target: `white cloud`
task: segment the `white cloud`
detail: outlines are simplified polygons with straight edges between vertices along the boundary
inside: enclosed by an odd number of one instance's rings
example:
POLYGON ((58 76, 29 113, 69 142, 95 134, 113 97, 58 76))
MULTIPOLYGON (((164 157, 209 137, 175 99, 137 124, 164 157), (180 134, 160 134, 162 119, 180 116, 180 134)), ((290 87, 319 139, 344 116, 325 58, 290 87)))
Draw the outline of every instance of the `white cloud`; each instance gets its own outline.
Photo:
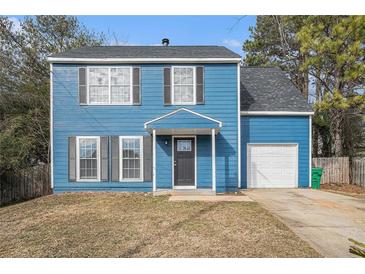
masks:
POLYGON ((224 44, 231 47, 240 47, 242 46, 242 42, 238 40, 234 39, 224 39, 223 41, 223 45, 224 44))
POLYGON ((14 17, 9 17, 9 21, 13 22, 12 23, 12 30, 13 32, 17 32, 21 30, 21 25, 19 19, 18 19, 14 17))

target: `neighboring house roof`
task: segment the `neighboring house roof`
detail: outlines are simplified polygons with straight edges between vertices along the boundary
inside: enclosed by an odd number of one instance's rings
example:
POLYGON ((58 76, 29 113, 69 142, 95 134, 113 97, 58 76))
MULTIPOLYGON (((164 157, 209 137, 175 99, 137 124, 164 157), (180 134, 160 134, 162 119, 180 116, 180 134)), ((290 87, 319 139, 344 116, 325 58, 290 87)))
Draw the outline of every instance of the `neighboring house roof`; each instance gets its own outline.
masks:
POLYGON ((222 46, 99 46, 97 47, 84 47, 67 50, 67 51, 50 55, 49 58, 241 58, 241 56, 222 46))
POLYGON ((241 67, 241 111, 272 111, 295 112, 312 112, 312 109, 300 92, 281 69, 276 67, 241 67))

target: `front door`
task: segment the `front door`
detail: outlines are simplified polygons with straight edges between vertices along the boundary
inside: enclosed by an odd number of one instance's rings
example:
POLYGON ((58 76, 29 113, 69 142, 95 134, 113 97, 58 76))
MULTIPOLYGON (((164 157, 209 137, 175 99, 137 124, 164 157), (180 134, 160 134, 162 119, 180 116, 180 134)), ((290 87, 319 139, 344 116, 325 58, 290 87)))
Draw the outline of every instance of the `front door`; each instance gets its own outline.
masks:
POLYGON ((174 141, 174 187, 195 187, 195 139, 186 137, 187 138, 175 138, 174 141))

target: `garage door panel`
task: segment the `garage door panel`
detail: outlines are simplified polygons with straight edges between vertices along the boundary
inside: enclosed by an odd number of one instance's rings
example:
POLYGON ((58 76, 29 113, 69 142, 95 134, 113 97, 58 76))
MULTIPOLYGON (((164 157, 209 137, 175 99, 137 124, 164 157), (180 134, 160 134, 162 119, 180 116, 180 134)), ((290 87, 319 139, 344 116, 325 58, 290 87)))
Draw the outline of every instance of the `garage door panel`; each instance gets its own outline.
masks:
POLYGON ((297 187, 298 150, 296 144, 249 144, 248 147, 247 163, 248 167, 248 188, 290 188, 297 187))

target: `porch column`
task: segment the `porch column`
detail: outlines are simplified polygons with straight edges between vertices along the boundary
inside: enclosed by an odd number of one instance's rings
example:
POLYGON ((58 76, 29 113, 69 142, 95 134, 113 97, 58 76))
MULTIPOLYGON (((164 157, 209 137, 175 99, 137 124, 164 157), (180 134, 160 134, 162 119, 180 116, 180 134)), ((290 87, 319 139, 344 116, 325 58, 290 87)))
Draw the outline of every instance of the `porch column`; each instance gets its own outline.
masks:
POLYGON ((212 129, 211 135, 212 134, 211 138, 212 144, 212 189, 215 193, 216 189, 216 152, 215 145, 216 147, 215 140, 215 129, 212 129))
POLYGON ((153 191, 156 191, 156 134, 155 129, 153 129, 152 140, 153 159, 152 173, 153 175, 153 191))

